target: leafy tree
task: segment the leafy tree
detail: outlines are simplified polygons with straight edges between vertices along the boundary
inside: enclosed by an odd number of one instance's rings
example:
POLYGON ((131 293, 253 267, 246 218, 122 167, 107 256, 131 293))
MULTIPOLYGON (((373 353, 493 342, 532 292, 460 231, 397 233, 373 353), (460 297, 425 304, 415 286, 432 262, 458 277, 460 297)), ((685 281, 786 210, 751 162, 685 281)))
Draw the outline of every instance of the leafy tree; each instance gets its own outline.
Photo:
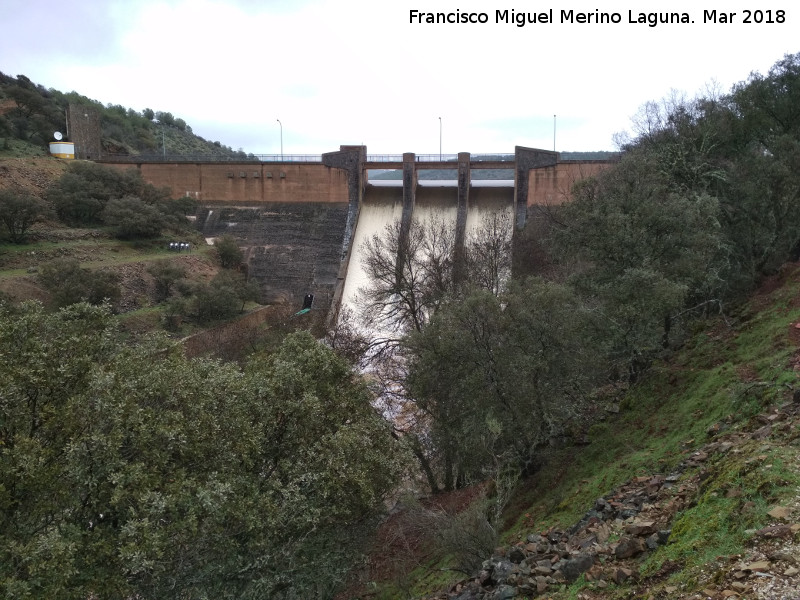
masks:
POLYGON ((170 127, 175 125, 175 118, 173 114, 169 112, 158 111, 155 115, 157 120, 162 124, 166 126, 170 127))
POLYGON ((155 118, 155 114, 153 110, 149 108, 145 108, 142 112, 143 117, 149 121, 151 121, 155 118))
POLYGON ((167 226, 168 222, 164 214, 153 205, 147 204, 137 197, 129 195, 118 199, 116 198, 109 200, 101 215, 103 222, 113 227, 115 236, 121 239, 145 239, 158 237, 163 229, 167 226))
POLYGON ((179 264, 173 261, 167 260, 161 260, 154 263, 148 268, 148 272, 152 275, 155 281, 157 302, 161 302, 168 299, 176 282, 185 276, 185 269, 179 264))
POLYGON ((101 222, 101 213, 111 199, 118 199, 134 195, 147 204, 153 204, 168 197, 167 190, 160 190, 145 182, 138 171, 134 169, 123 171, 95 163, 80 161, 71 163, 67 171, 48 189, 47 196, 53 203, 59 217, 67 223, 78 224, 97 224, 101 222))
POLYGON ((226 269, 233 269, 237 268, 242 264, 243 258, 243 254, 238 244, 233 236, 229 234, 225 234, 215 240, 214 245, 219 260, 222 267, 226 269))
POLYGON ((751 282, 761 275, 773 272, 785 259, 800 257, 800 176, 797 169, 800 164, 800 114, 797 107, 800 96, 800 53, 786 56, 772 67, 766 76, 754 72, 747 81, 735 87, 731 97, 733 108, 739 117, 737 128, 732 131, 737 143, 736 163, 730 174, 730 184, 722 197, 723 225, 730 240, 736 267, 732 274, 745 278, 751 282))
POLYGON ((413 333, 407 340, 409 366, 406 384, 417 408, 428 417, 429 432, 434 444, 444 489, 450 489, 467 481, 486 477, 498 456, 523 467, 531 463, 539 446, 567 430, 571 417, 578 414, 589 386, 596 381, 598 348, 589 333, 591 316, 568 287, 532 279, 523 285, 515 285, 499 298, 487 290, 474 290, 458 302, 445 304, 422 331, 413 333))
POLYGON ((254 301, 258 299, 260 291, 257 285, 253 282, 247 282, 242 274, 224 270, 217 274, 209 284, 202 285, 195 287, 192 303, 194 313, 199 321, 203 323, 229 318, 237 313, 242 312, 247 301, 254 301))
POLYGON ((72 259, 66 258, 55 260, 45 264, 40 268, 39 279, 42 284, 51 294, 54 306, 63 307, 82 302, 98 305, 105 302, 116 303, 119 299, 121 294, 116 274, 100 270, 92 271, 80 267, 79 261, 72 259))
POLYGON ((46 203, 34 196, 9 190, 4 189, 0 191, 0 219, 7 229, 10 241, 15 244, 19 244, 25 241, 28 232, 32 225, 46 216, 49 209, 46 203))
POLYGON ((16 308, 0 305, 0 352, 5 358, 0 377, 0 587, 3 597, 14 599, 52 597, 81 599, 93 597, 329 598, 319 582, 339 583, 363 539, 359 524, 369 521, 400 473, 401 458, 385 424, 371 408, 369 392, 342 360, 307 334, 290 336, 276 355, 255 360, 244 372, 232 364, 186 359, 180 349, 159 339, 132 346, 121 342, 108 309, 79 304, 52 314, 32 302, 16 308))
POLYGON ((607 334, 612 341, 611 351, 622 367, 628 369, 634 379, 654 351, 667 345, 677 317, 689 306, 709 301, 720 288, 719 274, 724 256, 724 246, 718 221, 719 209, 717 200, 707 195, 689 191, 676 192, 658 171, 656 160, 651 152, 644 150, 629 153, 617 167, 583 183, 574 190, 573 201, 562 208, 561 219, 564 225, 555 237, 562 260, 569 261, 572 282, 585 298, 598 304, 608 324, 607 334))

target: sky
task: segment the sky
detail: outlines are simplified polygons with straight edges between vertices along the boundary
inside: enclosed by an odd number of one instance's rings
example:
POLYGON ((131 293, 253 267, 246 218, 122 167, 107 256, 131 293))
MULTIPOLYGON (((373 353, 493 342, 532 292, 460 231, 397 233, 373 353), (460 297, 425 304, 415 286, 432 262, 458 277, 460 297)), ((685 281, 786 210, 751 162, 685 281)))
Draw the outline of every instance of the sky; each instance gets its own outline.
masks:
POLYGON ((1 0, 0 71, 11 76, 24 75, 43 87, 76 92, 103 103, 168 112, 185 120, 200 137, 257 154, 294 154, 317 154, 337 150, 340 145, 366 145, 368 154, 513 153, 516 145, 563 151, 615 150, 615 134, 633 131, 633 119, 644 103, 682 94, 691 97, 727 92, 755 72, 765 73, 786 54, 800 52, 800 11, 781 3, 770 9, 737 0, 696 2, 648 0, 486 2, 443 0, 164 0, 1 0), (484 18, 483 23, 412 23, 412 11, 484 18), (639 23, 639 13, 685 13, 689 23, 639 23), (522 26, 498 20, 497 10, 551 16, 522 26), (578 23, 578 14, 596 21, 598 9, 619 23, 578 23), (720 23, 722 13, 734 16, 720 23))

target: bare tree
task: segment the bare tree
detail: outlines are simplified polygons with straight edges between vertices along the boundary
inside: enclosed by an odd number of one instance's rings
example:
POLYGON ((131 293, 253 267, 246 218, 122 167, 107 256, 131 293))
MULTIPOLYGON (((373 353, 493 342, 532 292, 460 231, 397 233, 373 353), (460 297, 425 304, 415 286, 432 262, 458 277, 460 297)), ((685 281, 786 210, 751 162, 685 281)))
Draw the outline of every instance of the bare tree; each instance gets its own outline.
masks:
POLYGON ((511 266, 511 239, 512 227, 511 216, 509 212, 492 212, 490 216, 484 220, 481 226, 471 235, 467 244, 466 252, 468 277, 473 284, 490 291, 496 296, 500 294, 506 282, 510 276, 511 266))
POLYGON ((384 331, 401 333, 411 330, 421 331, 447 293, 452 291, 452 260, 454 244, 454 232, 440 220, 435 219, 423 224, 413 220, 405 237, 400 223, 388 224, 382 235, 375 235, 364 243, 364 267, 371 284, 360 289, 358 298, 366 326, 384 331))

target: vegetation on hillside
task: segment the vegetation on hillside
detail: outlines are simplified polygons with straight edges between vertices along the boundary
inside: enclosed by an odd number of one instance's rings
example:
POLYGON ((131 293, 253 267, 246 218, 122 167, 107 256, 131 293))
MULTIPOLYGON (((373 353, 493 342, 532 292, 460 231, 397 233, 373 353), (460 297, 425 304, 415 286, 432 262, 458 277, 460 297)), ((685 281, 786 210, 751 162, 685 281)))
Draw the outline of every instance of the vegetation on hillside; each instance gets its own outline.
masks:
POLYGON ((217 141, 208 141, 194 134, 190 126, 182 119, 167 111, 155 111, 149 108, 137 110, 119 105, 103 104, 72 91, 66 93, 34 83, 24 75, 14 77, 0 73, 0 156, 47 155, 55 130, 66 135, 66 108, 71 104, 90 107, 100 114, 103 153, 127 155, 183 155, 246 158, 247 154, 241 150, 235 151, 217 141))
POLYGON ((0 351, 4 364, 0 379, 0 587, 4 599, 126 597, 301 598, 328 597, 348 569, 383 498, 395 488, 401 450, 378 414, 370 407, 368 391, 345 362, 306 333, 288 337, 274 355, 253 357, 246 368, 204 360, 186 360, 179 348, 160 339, 130 346, 119 337, 108 308, 77 304, 50 314, 32 302, 15 307, 0 304, 0 351))

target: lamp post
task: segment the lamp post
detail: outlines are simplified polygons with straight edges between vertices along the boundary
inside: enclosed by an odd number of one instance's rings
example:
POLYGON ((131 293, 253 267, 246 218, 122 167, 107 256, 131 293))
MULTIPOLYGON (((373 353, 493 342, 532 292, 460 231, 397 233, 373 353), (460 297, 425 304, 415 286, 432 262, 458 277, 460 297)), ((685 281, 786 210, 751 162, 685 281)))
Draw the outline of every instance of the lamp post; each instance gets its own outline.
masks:
POLYGON ((282 162, 283 160, 283 147, 282 128, 282 124, 279 118, 277 121, 279 123, 280 127, 280 137, 281 157, 282 162))
POLYGON ((553 150, 555 153, 556 149, 556 116, 554 113, 554 124, 553 141, 554 139, 553 146, 553 150))
POLYGON ((438 117, 440 125, 440 163, 442 160, 442 118, 438 117))

